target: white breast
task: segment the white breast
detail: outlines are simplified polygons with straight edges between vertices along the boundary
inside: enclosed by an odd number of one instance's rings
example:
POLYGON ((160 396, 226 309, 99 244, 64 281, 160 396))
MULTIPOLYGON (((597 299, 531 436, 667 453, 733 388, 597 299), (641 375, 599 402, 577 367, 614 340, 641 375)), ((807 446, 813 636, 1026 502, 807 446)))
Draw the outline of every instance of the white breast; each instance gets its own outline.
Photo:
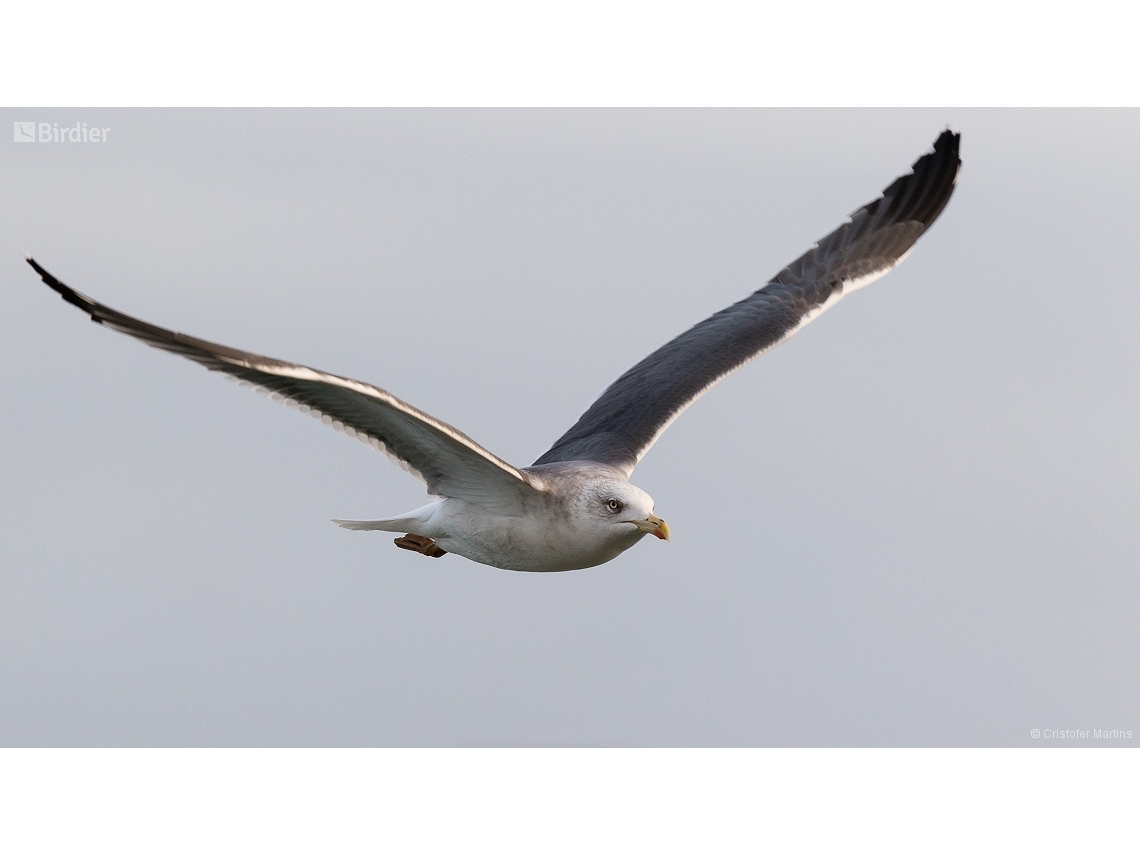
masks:
POLYGON ((550 508, 529 508, 522 514, 511 516, 489 513, 475 505, 459 499, 445 499, 419 533, 432 538, 441 548, 474 561, 508 570, 542 572, 556 572, 595 566, 609 561, 639 541, 644 534, 631 526, 628 531, 606 532, 607 537, 599 537, 597 529, 582 524, 569 515, 551 512, 550 508))

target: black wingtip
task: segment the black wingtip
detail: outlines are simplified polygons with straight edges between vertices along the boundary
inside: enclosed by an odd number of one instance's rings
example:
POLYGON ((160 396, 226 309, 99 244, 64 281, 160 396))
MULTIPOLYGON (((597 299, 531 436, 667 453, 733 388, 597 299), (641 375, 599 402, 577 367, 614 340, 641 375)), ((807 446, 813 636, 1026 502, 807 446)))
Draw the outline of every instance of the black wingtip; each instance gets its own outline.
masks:
POLYGON ((97 305, 94 301, 63 283, 38 263, 31 255, 26 255, 25 259, 41 278, 43 282, 58 293, 66 301, 92 315, 92 320, 100 321, 93 313, 93 307, 97 305))
POLYGON ((916 160, 910 173, 900 177, 882 193, 888 199, 889 211, 896 220, 911 220, 921 223, 925 231, 932 224, 947 204, 955 188, 961 165, 959 154, 960 134, 947 127, 934 142, 933 149, 916 160))
POLYGON ((41 278, 45 284, 62 294, 71 289, 55 277, 38 263, 31 255, 26 255, 25 259, 41 278))
POLYGON ((952 130, 948 125, 947 127, 939 136, 936 140, 933 147, 935 153, 957 157, 959 152, 959 147, 961 134, 952 130))

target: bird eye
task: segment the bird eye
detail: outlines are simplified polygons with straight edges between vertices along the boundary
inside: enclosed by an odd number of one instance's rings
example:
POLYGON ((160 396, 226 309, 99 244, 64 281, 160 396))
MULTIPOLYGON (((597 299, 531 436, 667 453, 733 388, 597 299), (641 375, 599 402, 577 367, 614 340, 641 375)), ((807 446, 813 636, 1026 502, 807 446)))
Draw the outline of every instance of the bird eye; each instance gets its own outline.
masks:
POLYGON ((616 499, 610 499, 607 503, 608 508, 613 512, 617 512, 621 510, 622 506, 620 502, 616 499))

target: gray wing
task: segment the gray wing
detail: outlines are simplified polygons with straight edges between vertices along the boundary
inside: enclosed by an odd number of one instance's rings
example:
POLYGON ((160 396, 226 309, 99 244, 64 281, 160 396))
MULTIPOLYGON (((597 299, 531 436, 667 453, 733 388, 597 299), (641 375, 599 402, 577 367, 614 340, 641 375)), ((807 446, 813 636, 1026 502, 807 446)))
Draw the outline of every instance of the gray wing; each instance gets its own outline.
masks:
POLYGON ((959 168, 959 135, 947 130, 934 142, 934 149, 914 162, 912 172, 897 178, 877 199, 854 212, 848 220, 750 296, 717 313, 670 341, 621 376, 534 465, 573 460, 603 462, 629 473, 673 420, 698 398, 727 375, 788 338, 848 293, 869 284, 898 265, 947 204, 954 188, 959 168))
POLYGON ((452 427, 420 411, 382 389, 358 381, 205 341, 143 322, 101 304, 65 285, 29 256, 27 260, 45 282, 67 301, 88 313, 93 321, 139 339, 150 345, 189 358, 213 371, 223 372, 319 418, 383 452, 425 482, 430 493, 485 503, 498 498, 510 498, 522 492, 544 489, 540 478, 511 466, 452 427))

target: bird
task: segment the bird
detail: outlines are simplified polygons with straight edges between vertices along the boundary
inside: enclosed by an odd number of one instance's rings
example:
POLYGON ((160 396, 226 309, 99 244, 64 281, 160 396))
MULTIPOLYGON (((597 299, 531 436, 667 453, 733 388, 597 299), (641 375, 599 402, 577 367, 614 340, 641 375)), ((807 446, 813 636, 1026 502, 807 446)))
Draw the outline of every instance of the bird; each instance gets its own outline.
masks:
POLYGON ((97 323, 221 372, 315 417, 385 453, 425 483, 430 502, 405 514, 377 520, 332 520, 347 530, 399 532, 394 545, 434 559, 451 553, 482 564, 513 571, 554 572, 594 567, 612 560, 647 536, 669 541, 670 526, 654 513, 654 499, 629 481, 635 467, 674 420, 717 382, 792 336, 842 298, 881 277, 900 264, 948 203, 958 179, 960 135, 947 128, 913 167, 753 293, 681 333, 620 376, 550 448, 529 467, 514 467, 453 427, 376 386, 345 377, 221 345, 159 327, 117 311, 67 286, 30 256, 25 258, 46 285, 97 323))

